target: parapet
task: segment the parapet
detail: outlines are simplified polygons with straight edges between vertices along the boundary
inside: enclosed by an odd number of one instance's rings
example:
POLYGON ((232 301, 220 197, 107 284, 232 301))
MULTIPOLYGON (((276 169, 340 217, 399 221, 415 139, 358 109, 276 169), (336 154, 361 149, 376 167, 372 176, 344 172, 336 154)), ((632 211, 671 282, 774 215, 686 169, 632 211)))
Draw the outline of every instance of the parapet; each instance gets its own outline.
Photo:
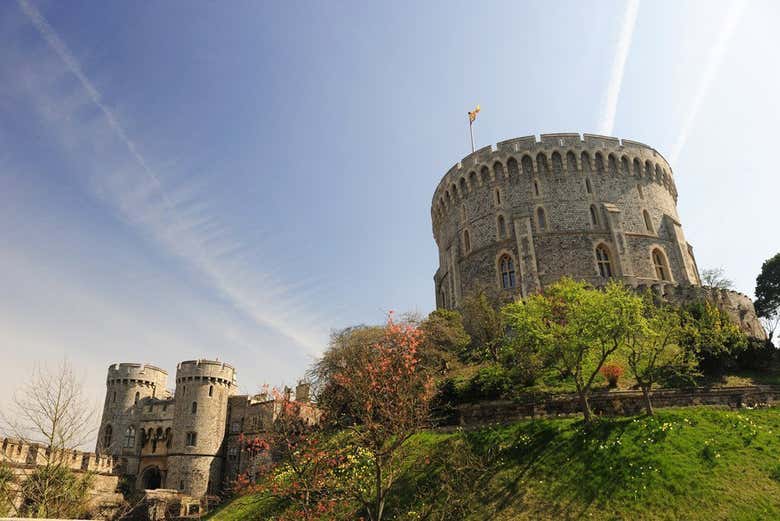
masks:
POLYGON ((236 382, 235 368, 225 362, 210 360, 199 359, 180 362, 177 366, 176 379, 177 384, 185 379, 214 381, 225 384, 229 386, 235 386, 236 382))
POLYGON ((34 443, 14 438, 3 438, 0 461, 6 462, 13 466, 22 467, 31 467, 45 465, 47 461, 55 459, 74 471, 86 471, 104 474, 112 474, 115 467, 116 461, 114 457, 109 455, 98 455, 94 453, 75 450, 63 450, 56 454, 52 455, 48 447, 39 443, 34 443))
POLYGON ((152 385, 163 389, 166 387, 168 372, 158 367, 146 364, 134 363, 115 363, 108 367, 107 382, 108 385, 122 384, 139 384, 152 385))

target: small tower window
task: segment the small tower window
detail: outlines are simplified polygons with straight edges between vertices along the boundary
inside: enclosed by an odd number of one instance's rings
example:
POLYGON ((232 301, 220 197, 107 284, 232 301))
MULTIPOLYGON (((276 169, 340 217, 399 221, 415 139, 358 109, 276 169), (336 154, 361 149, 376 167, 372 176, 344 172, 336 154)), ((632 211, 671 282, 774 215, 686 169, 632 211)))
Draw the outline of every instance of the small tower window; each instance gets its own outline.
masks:
POLYGON ((468 230, 464 230, 464 248, 466 253, 469 253, 471 250, 470 236, 468 230))
POLYGON ((600 276, 606 278, 612 277, 613 272, 612 270, 610 257, 609 252, 604 244, 600 244, 596 249, 596 254, 597 264, 600 276))
POLYGON ((592 186, 589 178, 586 178, 585 181, 586 189, 587 193, 591 194, 592 192, 592 186))
POLYGON ((506 225, 504 217, 500 214, 497 219, 497 224, 498 238, 503 240, 506 236, 506 225))
POLYGON ((209 388, 209 397, 212 397, 213 395, 214 386, 212 385, 210 385, 209 388))
POLYGON ((116 403, 116 391, 114 391, 112 395, 112 402, 116 403))
POLYGON ((537 180, 534 180, 533 182, 534 192, 536 196, 538 196, 540 195, 539 186, 537 180))
POLYGON ((138 392, 136 392, 134 398, 134 404, 137 404, 139 401, 140 397, 140 393, 138 392))
POLYGON ((497 205, 501 205, 501 197, 500 190, 497 188, 495 191, 495 197, 496 203, 497 205))
POLYGON ((136 431, 134 426, 130 426, 125 430, 124 445, 125 448, 132 448, 135 446, 136 436, 136 431))
POLYGON ((595 227, 599 226, 598 212, 595 205, 591 205, 590 210, 591 224, 595 227))
POLYGON ((197 402, 193 401, 191 405, 191 412, 192 414, 196 414, 197 412, 197 402))
POLYGON ((186 445, 189 446, 196 446, 197 442, 197 433, 195 432, 187 432, 186 435, 186 445))
POLYGON ((643 210, 643 216, 645 225, 648 232, 653 233, 652 221, 651 220, 649 212, 647 210, 643 210))
POLYGON ((536 211, 537 219, 537 226, 540 231, 542 231, 546 229, 546 218, 544 209, 540 207, 541 208, 537 208, 537 213, 536 211))
POLYGON ((111 446, 112 440, 112 436, 113 432, 112 427, 109 423, 105 428, 104 432, 103 443, 104 448, 108 448, 111 446))
POLYGON ((670 274, 668 266, 666 262, 666 258, 659 248, 657 248, 652 251, 652 258, 654 265, 656 276, 659 280, 666 281, 670 281, 670 274))
POLYGON ((503 289, 511 289, 515 287, 515 271, 513 261, 509 255, 506 254, 501 257, 499 262, 501 277, 501 285, 503 289))

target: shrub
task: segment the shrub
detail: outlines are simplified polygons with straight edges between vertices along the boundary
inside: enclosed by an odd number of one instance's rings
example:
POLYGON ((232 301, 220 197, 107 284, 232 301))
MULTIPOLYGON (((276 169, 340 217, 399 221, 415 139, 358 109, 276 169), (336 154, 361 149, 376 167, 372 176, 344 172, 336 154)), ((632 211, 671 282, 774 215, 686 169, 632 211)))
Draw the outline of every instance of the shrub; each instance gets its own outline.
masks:
POLYGON ((610 387, 613 388, 617 387, 618 382, 619 378, 623 375, 624 369, 620 365, 614 364, 604 364, 600 370, 601 375, 608 381, 610 387))
POLYGON ((491 365, 481 368, 470 380, 467 393, 469 398, 474 399, 496 399, 504 397, 512 389, 512 381, 510 375, 506 369, 499 365, 491 365))

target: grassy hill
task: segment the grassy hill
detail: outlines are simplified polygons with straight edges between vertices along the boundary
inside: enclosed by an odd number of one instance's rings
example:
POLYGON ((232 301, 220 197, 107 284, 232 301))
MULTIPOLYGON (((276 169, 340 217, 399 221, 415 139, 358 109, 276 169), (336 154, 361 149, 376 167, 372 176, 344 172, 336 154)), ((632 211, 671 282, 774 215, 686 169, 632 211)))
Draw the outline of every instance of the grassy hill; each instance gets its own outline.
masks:
MULTIPOLYGON (((387 519, 474 520, 556 520, 577 519, 610 520, 761 520, 780 519, 780 408, 733 411, 699 407, 660 410, 656 417, 617 418, 603 421, 588 432, 577 419, 519 421, 513 425, 447 433, 432 431, 422 433, 409 440, 404 467, 389 504, 387 519)), ((284 506, 267 497, 249 495, 234 499, 210 517, 214 520, 272 519, 284 506)))

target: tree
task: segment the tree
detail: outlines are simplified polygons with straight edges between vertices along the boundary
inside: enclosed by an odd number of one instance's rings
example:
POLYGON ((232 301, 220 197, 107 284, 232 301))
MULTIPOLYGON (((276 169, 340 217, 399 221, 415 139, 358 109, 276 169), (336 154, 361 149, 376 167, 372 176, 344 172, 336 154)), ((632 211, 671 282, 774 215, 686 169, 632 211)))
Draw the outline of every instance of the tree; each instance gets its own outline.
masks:
POLYGON ((498 307, 492 303, 484 292, 465 298, 461 306, 462 310, 464 329, 471 339, 471 350, 473 355, 479 358, 486 358, 497 363, 500 359, 500 350, 505 330, 502 314, 498 311, 498 307))
POLYGON ((734 284, 732 280, 728 279, 725 275, 724 269, 720 267, 717 268, 705 269, 701 272, 702 285, 720 289, 731 290, 734 288, 734 284))
POLYGON ((351 487, 350 494, 363 505, 371 521, 381 521, 389 492, 399 473, 399 451, 407 439, 429 425, 430 405, 433 394, 433 382, 419 359, 418 352, 423 332, 407 323, 394 323, 391 313, 380 340, 353 352, 355 356, 346 364, 338 367, 331 378, 348 400, 349 407, 330 409, 331 401, 324 405, 326 415, 344 415, 346 410, 349 416, 338 423, 349 421, 355 445, 370 456, 373 474, 371 487, 351 487))
POLYGON ((589 397, 593 383, 605 361, 625 345, 629 334, 642 320, 642 299, 615 281, 610 282, 603 291, 594 289, 583 283, 565 277, 547 288, 543 294, 532 295, 523 301, 509 304, 503 309, 505 319, 519 343, 524 343, 543 355, 563 377, 572 376, 579 396, 585 422, 589 424, 592 420, 589 397))
POLYGON ((683 329, 682 321, 678 311, 665 305, 656 306, 649 298, 644 300, 644 318, 630 330, 626 347, 626 361, 643 394, 647 415, 654 415, 651 397, 651 389, 661 376, 667 373, 672 368, 688 368, 696 361, 691 358, 686 361, 685 350, 680 344, 680 340, 683 329))
POLYGON ((708 374, 715 374, 723 371, 729 364, 733 364, 736 356, 747 347, 748 343, 746 334, 731 319, 725 311, 704 300, 687 303, 679 309, 683 327, 680 340, 681 344, 685 349, 688 358, 696 358, 700 370, 708 374))
POLYGON ((84 446, 94 434, 95 407, 84 395, 81 383, 65 359, 57 368, 50 370, 37 366, 28 382, 12 397, 11 412, 2 414, 3 428, 8 434, 29 443, 41 443, 48 449, 43 452, 43 462, 20 486, 26 505, 26 514, 32 514, 38 517, 67 517, 82 508, 88 489, 89 475, 76 476, 67 465, 74 449, 84 446))
POLYGON ((755 307, 757 314, 761 320, 768 334, 768 343, 772 344, 773 337, 780 321, 780 252, 763 263, 760 274, 757 276, 755 294, 756 296, 755 307))
POLYGON ((419 323, 419 328, 422 332, 422 342, 420 348, 420 357, 422 362, 432 370, 444 373, 449 369, 452 364, 465 355, 471 339, 464 329, 463 318, 459 312, 452 310, 438 309, 430 313, 428 317, 419 323))

